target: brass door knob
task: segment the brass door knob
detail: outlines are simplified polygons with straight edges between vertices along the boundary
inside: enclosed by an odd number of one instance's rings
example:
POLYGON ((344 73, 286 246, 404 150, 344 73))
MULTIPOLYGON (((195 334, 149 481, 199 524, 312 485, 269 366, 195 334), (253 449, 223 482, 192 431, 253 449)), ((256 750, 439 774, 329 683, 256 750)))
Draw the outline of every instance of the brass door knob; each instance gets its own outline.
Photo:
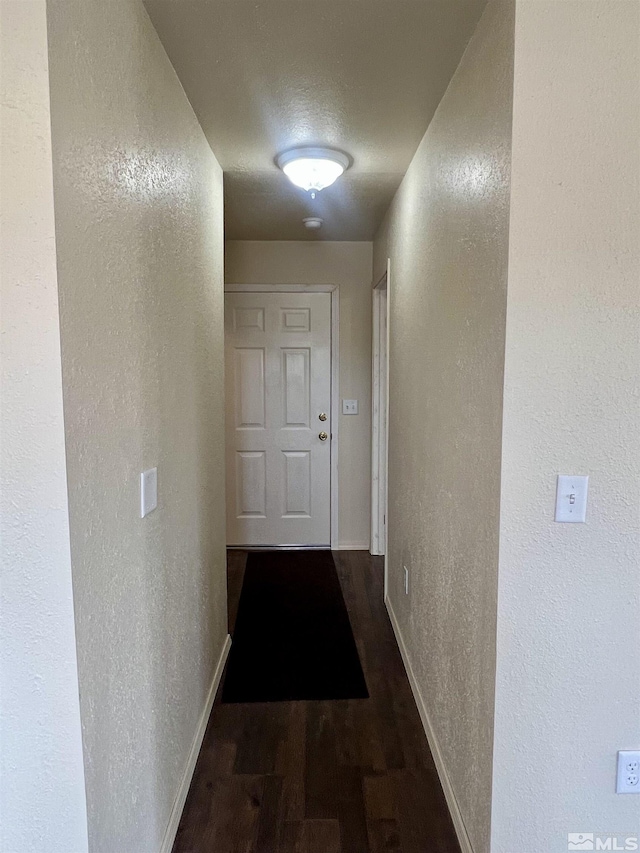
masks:
POLYGON ((319 433, 319 439, 322 441, 326 441, 328 437, 328 434, 325 432, 323 431, 319 433))
POLYGON ((323 422, 327 420, 327 414, 323 412, 319 414, 319 420, 323 422))

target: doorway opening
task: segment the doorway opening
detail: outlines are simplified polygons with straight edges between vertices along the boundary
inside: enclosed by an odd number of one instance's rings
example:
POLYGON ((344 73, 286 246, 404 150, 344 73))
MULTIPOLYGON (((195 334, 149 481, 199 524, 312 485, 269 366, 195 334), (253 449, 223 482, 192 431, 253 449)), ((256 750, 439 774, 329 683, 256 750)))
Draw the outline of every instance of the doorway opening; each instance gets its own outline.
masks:
MULTIPOLYGON (((387 552, 388 432, 389 391, 388 386, 389 341, 389 263, 387 263, 387 270, 373 290, 372 371, 372 445, 371 554, 385 556, 387 552)), ((385 561, 385 597, 386 593, 386 559, 385 561)))
POLYGON ((338 353, 339 287, 331 285, 227 285, 225 289, 227 541, 230 548, 337 548, 338 537, 338 353))

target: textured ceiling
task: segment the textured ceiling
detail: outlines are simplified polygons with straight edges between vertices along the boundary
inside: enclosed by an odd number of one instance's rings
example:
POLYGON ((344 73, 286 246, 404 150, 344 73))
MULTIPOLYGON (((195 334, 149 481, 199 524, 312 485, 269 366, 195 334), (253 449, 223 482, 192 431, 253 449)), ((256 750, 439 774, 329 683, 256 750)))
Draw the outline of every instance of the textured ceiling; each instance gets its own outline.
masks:
POLYGON ((226 238, 231 239, 292 239, 371 240, 388 206, 459 61, 487 0, 168 0, 144 0, 147 9, 224 172, 226 238), (328 145, 348 152, 354 164, 334 186, 324 190, 313 202, 306 192, 294 187, 273 163, 277 153, 296 145, 328 145), (305 230, 301 218, 310 215, 321 215, 326 223, 318 234, 305 230))

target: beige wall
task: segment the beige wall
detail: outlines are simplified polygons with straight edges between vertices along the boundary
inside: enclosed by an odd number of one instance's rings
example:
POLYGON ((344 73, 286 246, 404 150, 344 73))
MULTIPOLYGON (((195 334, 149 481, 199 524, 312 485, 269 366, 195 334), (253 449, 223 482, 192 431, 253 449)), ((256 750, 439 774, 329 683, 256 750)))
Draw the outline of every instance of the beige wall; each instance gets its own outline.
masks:
POLYGON ((54 177, 72 560, 91 851, 98 853, 142 852, 159 850, 226 634, 225 552, 224 548, 222 174, 139 0, 52 0, 48 3, 54 177), (158 466, 159 508, 142 521, 139 517, 139 472, 158 466))
POLYGON ((0 472, 2 478, 0 492, 0 849, 9 853, 78 853, 87 850, 87 830, 67 505, 52 174, 45 0, 0 0, 1 93, 0 180, 0 472))
POLYGON ((513 3, 491 0, 401 186, 375 242, 375 276, 382 272, 387 255, 391 257, 389 497, 389 597, 446 774, 474 851, 481 853, 489 849, 490 826, 503 363, 507 273, 513 50, 513 3), (409 596, 403 592, 403 564, 410 568, 409 596))
POLYGON ((329 242, 228 241, 226 245, 225 276, 226 283, 297 284, 332 284, 340 286, 340 398, 359 399, 359 413, 356 417, 339 415, 339 542, 341 547, 368 549, 370 540, 371 408, 372 243, 329 242))
POLYGON ((585 831, 622 836, 640 831, 640 797, 615 795, 616 750, 640 748, 640 408, 638 397, 640 354, 640 5, 637 0, 518 0, 516 16, 512 191, 503 440, 499 614, 492 853, 520 850, 565 853, 568 832, 585 831), (557 473, 589 473, 590 489, 586 525, 566 525, 553 523, 557 473))

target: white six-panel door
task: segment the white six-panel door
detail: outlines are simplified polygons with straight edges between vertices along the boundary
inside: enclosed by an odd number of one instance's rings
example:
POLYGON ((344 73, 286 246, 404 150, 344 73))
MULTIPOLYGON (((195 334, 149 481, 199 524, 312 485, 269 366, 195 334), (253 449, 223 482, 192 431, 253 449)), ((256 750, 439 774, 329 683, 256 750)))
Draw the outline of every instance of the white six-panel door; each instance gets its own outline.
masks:
POLYGON ((229 545, 318 545, 330 547, 331 379, 331 296, 327 293, 226 293, 225 298, 227 494, 227 541, 229 545))

